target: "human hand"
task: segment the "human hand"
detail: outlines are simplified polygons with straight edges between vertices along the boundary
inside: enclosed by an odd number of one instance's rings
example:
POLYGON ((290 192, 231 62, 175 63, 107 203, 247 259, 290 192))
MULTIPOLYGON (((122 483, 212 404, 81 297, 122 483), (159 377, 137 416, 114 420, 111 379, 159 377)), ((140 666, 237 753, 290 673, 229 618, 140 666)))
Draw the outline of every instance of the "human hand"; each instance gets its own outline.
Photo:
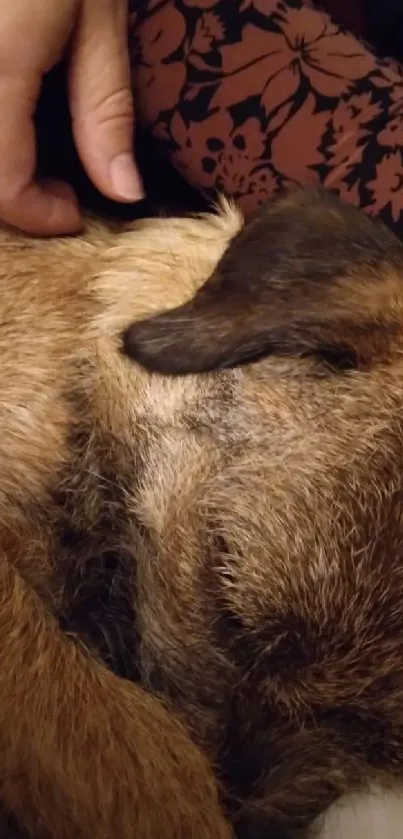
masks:
POLYGON ((91 180, 103 194, 116 200, 133 201, 143 197, 142 184, 133 159, 133 111, 127 43, 127 0, 0 0, 0 219, 33 235, 48 235, 78 232, 81 227, 81 218, 73 190, 66 184, 54 181, 41 184, 35 180, 36 146, 33 118, 40 92, 43 76, 57 64, 66 53, 69 97, 75 143, 82 162, 91 180))

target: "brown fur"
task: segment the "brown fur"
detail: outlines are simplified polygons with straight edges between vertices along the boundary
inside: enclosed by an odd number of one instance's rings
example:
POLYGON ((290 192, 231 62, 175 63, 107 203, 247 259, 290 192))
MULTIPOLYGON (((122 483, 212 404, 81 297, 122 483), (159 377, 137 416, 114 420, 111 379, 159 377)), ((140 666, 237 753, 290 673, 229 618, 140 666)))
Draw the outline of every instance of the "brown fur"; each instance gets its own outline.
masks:
MULTIPOLYGON (((197 377, 167 378, 145 372, 120 352, 120 335, 132 321, 184 303, 209 276, 242 222, 229 207, 219 217, 141 222, 132 232, 116 233, 94 224, 77 240, 35 242, 3 231, 0 252, 0 514, 2 562, 0 566, 0 799, 33 837, 216 839, 231 836, 231 821, 239 837, 274 839, 299 834, 337 796, 371 782, 400 783, 403 776, 403 353, 403 249, 385 230, 324 196, 296 194, 267 211, 268 230, 276 216, 283 235, 263 244, 251 296, 244 336, 262 323, 272 356, 256 365, 197 377), (214 775, 223 793, 219 804, 214 775)), ((220 292, 217 296, 223 330, 211 329, 212 361, 234 361, 232 323, 220 292)), ((197 341, 206 354, 205 321, 196 315, 197 341)), ((250 285, 239 276, 239 306, 247 303, 250 285)))
POLYGON ((124 341, 127 354, 151 370, 167 374, 185 374, 209 371, 254 361, 273 353, 291 355, 319 355, 342 367, 363 367, 388 356, 391 339, 396 344, 400 330, 400 312, 394 313, 396 275, 388 271, 396 259, 401 261, 401 249, 395 237, 383 227, 372 222, 348 205, 341 206, 337 199, 325 192, 297 191, 284 198, 264 205, 251 222, 234 237, 212 275, 190 300, 175 309, 133 324, 125 333, 124 341), (384 282, 375 294, 373 285, 379 286, 379 271, 384 282))

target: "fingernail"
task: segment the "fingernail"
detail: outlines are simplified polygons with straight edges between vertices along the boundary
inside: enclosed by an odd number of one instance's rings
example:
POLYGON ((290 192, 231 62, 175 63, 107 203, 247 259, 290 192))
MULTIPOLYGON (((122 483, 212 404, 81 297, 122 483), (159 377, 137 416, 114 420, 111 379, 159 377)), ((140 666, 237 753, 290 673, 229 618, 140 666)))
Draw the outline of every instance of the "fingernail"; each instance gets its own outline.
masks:
POLYGON ((144 198, 144 188, 139 174, 134 164, 132 156, 128 153, 123 153, 114 158, 110 167, 110 174, 112 185, 117 196, 124 201, 136 201, 144 198))

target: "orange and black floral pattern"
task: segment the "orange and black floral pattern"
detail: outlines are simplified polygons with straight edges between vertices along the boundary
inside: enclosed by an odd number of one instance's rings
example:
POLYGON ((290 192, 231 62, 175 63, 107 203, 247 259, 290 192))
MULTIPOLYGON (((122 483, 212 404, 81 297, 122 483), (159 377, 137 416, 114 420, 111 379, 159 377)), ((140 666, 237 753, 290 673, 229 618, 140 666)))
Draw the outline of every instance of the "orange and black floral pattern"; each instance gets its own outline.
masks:
POLYGON ((130 36, 134 90, 139 118, 148 125, 173 163, 188 181, 211 196, 220 190, 235 197, 247 214, 284 185, 321 183, 339 192, 343 198, 361 206, 370 214, 379 215, 403 238, 403 70, 391 61, 380 60, 350 34, 334 24, 327 15, 298 0, 133 0, 130 22, 130 36))

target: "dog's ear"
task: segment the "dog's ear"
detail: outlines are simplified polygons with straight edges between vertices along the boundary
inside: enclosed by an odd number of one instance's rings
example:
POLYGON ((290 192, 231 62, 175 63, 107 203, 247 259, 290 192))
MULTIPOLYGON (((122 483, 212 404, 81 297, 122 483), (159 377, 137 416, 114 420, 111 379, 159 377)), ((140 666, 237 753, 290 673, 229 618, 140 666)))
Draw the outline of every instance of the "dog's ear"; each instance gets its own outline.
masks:
POLYGON ((132 325, 124 334, 124 352, 148 369, 167 374, 182 374, 200 372, 247 363, 270 354, 315 355, 337 368, 366 367, 378 360, 387 358, 399 342, 403 321, 403 246, 381 223, 372 221, 360 211, 321 191, 304 191, 300 190, 265 206, 231 243, 213 274, 195 296, 186 305, 132 325))

